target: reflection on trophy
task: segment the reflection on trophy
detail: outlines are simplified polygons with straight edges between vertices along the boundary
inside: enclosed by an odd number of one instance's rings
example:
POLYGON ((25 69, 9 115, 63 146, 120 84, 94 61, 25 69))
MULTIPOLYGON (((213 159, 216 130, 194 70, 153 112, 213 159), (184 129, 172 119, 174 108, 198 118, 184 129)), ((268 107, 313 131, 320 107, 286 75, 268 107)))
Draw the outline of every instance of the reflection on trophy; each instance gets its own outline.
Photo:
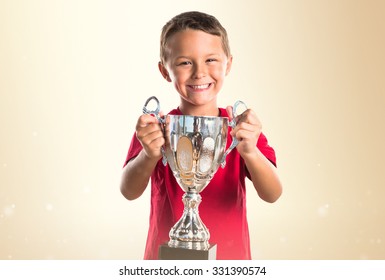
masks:
MULTIPOLYGON (((220 165, 225 166, 225 159, 227 155, 238 143, 237 139, 233 137, 233 142, 226 152, 226 143, 228 130, 228 126, 235 127, 236 107, 243 102, 239 101, 235 104, 233 109, 234 119, 230 124, 228 118, 224 117, 213 117, 178 115, 168 115, 161 119, 159 115, 160 108, 158 99, 155 97, 150 97, 146 102, 142 112, 155 115, 160 122, 164 124, 165 145, 162 149, 164 164, 168 163, 178 183, 185 193, 183 196, 184 208, 183 215, 179 220, 171 229, 169 234, 170 238, 168 245, 163 250, 165 258, 174 259, 181 258, 190 259, 194 259, 193 252, 200 258, 201 253, 206 256, 211 250, 215 256, 216 247, 209 244, 210 233, 199 216, 198 207, 201 201, 201 193, 213 177, 220 165), (146 107, 153 99, 157 104, 156 110, 150 110, 146 107)), ((159 254, 162 254, 162 247, 159 254)), ((214 256, 207 256, 211 258, 214 256)))

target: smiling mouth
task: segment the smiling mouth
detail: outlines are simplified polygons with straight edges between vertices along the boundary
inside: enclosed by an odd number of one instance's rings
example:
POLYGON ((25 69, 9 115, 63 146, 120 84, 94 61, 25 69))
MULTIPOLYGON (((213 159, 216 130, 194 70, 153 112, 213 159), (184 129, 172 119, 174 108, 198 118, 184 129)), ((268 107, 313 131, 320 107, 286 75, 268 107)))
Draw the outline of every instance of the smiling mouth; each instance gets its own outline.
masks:
POLYGON ((208 89, 211 85, 211 83, 207 83, 209 84, 197 85, 189 85, 189 87, 195 90, 201 90, 208 89))

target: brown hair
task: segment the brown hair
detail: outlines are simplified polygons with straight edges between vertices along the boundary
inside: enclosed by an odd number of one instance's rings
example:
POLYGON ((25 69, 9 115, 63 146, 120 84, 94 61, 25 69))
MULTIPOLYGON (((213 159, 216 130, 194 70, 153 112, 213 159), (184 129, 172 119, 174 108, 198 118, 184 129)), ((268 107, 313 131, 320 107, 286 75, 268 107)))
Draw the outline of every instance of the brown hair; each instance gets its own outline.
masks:
POLYGON ((176 16, 166 23, 162 29, 160 41, 160 59, 162 63, 166 62, 168 57, 167 54, 167 43, 171 36, 178 32, 183 31, 189 29, 196 30, 200 30, 212 35, 219 36, 222 40, 222 46, 225 53, 229 58, 230 54, 230 48, 227 33, 225 29, 215 17, 201 12, 193 11, 183 13, 176 16))

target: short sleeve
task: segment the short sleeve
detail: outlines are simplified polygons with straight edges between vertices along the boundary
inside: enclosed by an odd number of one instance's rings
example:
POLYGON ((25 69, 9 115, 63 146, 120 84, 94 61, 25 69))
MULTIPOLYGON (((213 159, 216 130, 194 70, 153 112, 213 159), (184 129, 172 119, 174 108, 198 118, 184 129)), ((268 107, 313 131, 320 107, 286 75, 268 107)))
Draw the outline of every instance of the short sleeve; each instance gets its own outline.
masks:
POLYGON ((257 147, 266 158, 275 166, 277 166, 276 163, 276 157, 274 149, 268 144, 268 141, 266 137, 262 132, 257 142, 257 147))
POLYGON ((128 152, 123 167, 133 158, 134 158, 139 154, 142 149, 142 146, 136 136, 136 134, 135 132, 132 138, 128 152))
MULTIPOLYGON (((268 144, 268 141, 265 135, 261 133, 257 142, 257 147, 266 158, 276 167, 276 157, 274 149, 268 144)), ((251 181, 251 176, 247 168, 246 169, 246 175, 251 181)))

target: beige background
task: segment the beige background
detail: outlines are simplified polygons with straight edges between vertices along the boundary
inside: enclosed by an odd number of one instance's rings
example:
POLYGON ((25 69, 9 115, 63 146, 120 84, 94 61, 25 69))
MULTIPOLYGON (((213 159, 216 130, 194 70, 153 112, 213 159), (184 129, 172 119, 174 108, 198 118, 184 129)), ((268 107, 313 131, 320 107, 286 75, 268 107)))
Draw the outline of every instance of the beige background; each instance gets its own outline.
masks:
POLYGON ((265 133, 277 151, 279 172, 284 186, 283 197, 274 204, 263 203, 248 184, 248 208, 253 258, 258 259, 385 259, 385 174, 384 170, 385 148, 384 114, 385 96, 385 1, 357 1, 339 0, 251 1, 178 1, 46 1, 0 0, 0 259, 142 259, 145 242, 149 211, 149 191, 134 202, 125 201, 118 188, 121 169, 136 122, 146 97, 157 95, 165 112, 178 105, 178 97, 171 85, 163 81, 157 69, 159 32, 164 23, 178 13, 189 10, 198 10, 214 14, 228 30, 234 59, 233 68, 219 97, 221 106, 230 105, 240 98, 256 111, 263 123, 265 133))

